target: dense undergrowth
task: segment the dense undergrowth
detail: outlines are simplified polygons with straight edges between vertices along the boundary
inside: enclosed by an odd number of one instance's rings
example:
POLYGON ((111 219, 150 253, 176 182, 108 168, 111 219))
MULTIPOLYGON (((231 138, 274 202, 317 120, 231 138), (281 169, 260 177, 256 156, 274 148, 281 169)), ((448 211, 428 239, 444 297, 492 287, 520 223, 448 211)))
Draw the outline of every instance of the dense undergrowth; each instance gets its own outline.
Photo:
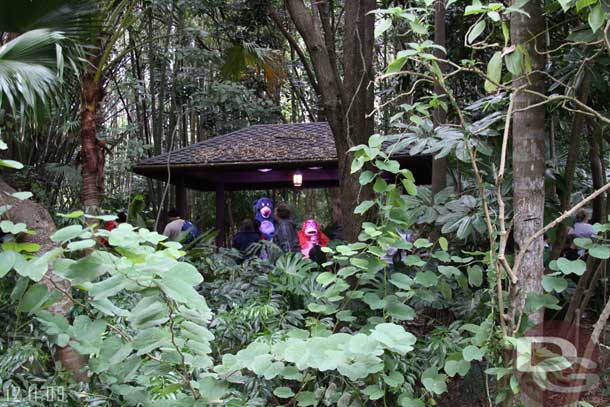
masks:
MULTIPOLYGON (((320 265, 297 254, 285 254, 269 243, 257 248, 267 252, 265 261, 254 255, 240 265, 237 251, 214 248, 209 235, 184 250, 181 245, 146 229, 123 224, 109 233, 97 224, 110 218, 88 216, 79 211, 62 216, 68 224, 50 237, 56 247, 40 256, 33 255, 40 247, 20 241, 28 226, 4 220, 1 227, 6 236, 0 254, 3 314, 2 352, 0 367, 3 393, 11 400, 43 406, 49 389, 61 388, 70 405, 231 406, 295 405, 300 406, 357 406, 361 405, 420 406, 436 404, 448 390, 448 385, 461 381, 486 399, 501 402, 519 392, 519 382, 511 367, 511 347, 518 339, 505 338, 497 321, 498 298, 496 288, 498 275, 487 251, 473 251, 464 245, 451 248, 446 237, 428 238, 419 213, 410 208, 417 193, 411 173, 384 156, 378 136, 360 149, 362 161, 377 159, 376 165, 393 174, 392 180, 367 170, 360 179, 362 183, 374 182, 377 198, 361 204, 357 211, 377 210, 378 223, 365 223, 357 243, 334 242, 326 250, 327 261, 320 265), (85 358, 80 367, 88 379, 79 383, 62 367, 58 349, 69 347, 85 358), (53 312, 52 305, 66 296, 75 304, 68 314, 53 312), (53 273, 71 282, 71 291, 45 278, 50 263, 53 273), (400 249, 392 265, 386 257, 389 247, 400 249), (404 239, 400 233, 410 231, 417 235, 413 242, 404 239), (29 396, 37 388, 38 404, 29 396)), ((584 273, 584 261, 559 260, 545 283, 548 294, 528 298, 527 310, 561 309, 559 293, 573 291, 574 283, 562 275, 584 273)), ((585 239, 577 243, 589 250, 592 257, 605 258, 609 248, 585 239)), ((603 234, 609 227, 601 224, 597 229, 603 234)))

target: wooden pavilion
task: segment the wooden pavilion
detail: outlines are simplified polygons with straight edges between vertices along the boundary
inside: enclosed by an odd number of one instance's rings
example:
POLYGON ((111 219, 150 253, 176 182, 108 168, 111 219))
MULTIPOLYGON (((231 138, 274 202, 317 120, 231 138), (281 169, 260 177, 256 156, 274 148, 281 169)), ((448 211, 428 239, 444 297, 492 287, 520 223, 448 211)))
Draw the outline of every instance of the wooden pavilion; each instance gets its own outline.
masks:
MULTIPOLYGON (((133 170, 138 174, 164 181, 169 180, 175 186, 176 207, 181 214, 186 214, 186 188, 216 192, 216 225, 220 236, 224 236, 225 202, 225 191, 238 190, 263 190, 285 188, 294 188, 295 174, 301 175, 303 188, 326 188, 339 186, 337 155, 334 140, 329 125, 323 121, 314 123, 254 125, 234 132, 208 139, 180 149, 142 160, 133 170)), ((406 151, 394 153, 393 158, 412 171, 418 184, 429 184, 431 177, 431 156, 410 156, 406 151)))

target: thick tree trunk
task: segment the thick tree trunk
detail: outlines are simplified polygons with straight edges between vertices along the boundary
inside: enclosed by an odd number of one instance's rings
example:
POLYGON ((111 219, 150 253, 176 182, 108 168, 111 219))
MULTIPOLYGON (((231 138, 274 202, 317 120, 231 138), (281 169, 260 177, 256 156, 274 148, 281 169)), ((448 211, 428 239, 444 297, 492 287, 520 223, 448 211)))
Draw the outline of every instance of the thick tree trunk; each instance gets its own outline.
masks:
POLYGON ((103 144, 97 140, 97 114, 99 106, 103 96, 103 91, 101 85, 94 80, 101 55, 99 50, 94 50, 89 59, 91 65, 82 76, 82 91, 81 124, 80 134, 82 147, 81 151, 82 165, 82 202, 83 206, 87 212, 95 213, 98 209, 100 201, 100 197, 103 192, 104 154, 103 144))
POLYGON ((373 194, 372 186, 361 187, 359 180, 359 173, 351 174, 351 163, 354 155, 346 153, 348 149, 355 145, 368 143, 368 138, 374 133, 374 122, 371 114, 374 108, 374 76, 373 63, 374 41, 374 27, 375 17, 371 12, 376 8, 374 0, 346 1, 345 12, 345 26, 343 46, 344 66, 343 91, 344 95, 342 99, 345 113, 345 134, 336 138, 338 153, 342 206, 345 214, 351 214, 343 218, 344 238, 350 241, 356 241, 361 230, 363 217, 352 215, 359 202, 371 198, 373 194))
MULTIPOLYGON (((57 229, 50 214, 42 205, 30 200, 18 200, 10 196, 15 190, 0 178, 0 195, 2 195, 2 203, 11 205, 11 209, 7 214, 9 219, 15 223, 24 223, 36 234, 23 234, 22 241, 37 243, 40 247, 39 256, 54 249, 54 245, 49 238, 57 229)), ((70 297, 64 293, 70 293, 71 287, 69 282, 55 274, 50 263, 49 268, 42 281, 51 291, 58 287, 64 294, 61 299, 48 309, 51 313, 67 316, 72 308, 73 304, 70 297)), ((87 381, 87 373, 83 369, 86 365, 86 359, 69 346, 56 348, 58 358, 64 368, 72 373, 77 381, 87 381)))
POLYGON ((343 78, 339 77, 338 64, 333 48, 328 46, 332 41, 336 41, 327 20, 333 11, 325 2, 314 3, 314 10, 308 9, 302 0, 285 0, 285 4, 291 18, 304 41, 310 55, 320 92, 326 118, 332 130, 337 150, 343 218, 344 238, 350 241, 356 240, 364 218, 352 214, 360 200, 372 198, 372 187, 361 188, 358 179, 358 174, 351 174, 351 163, 353 156, 346 151, 352 146, 366 142, 373 131, 374 122, 372 117, 367 117, 373 110, 373 88, 374 16, 368 13, 375 9, 375 0, 351 0, 345 4, 344 16, 343 63, 343 78))
MULTIPOLYGON (((540 101, 537 96, 521 91, 514 95, 513 138, 513 148, 514 232, 516 251, 520 249, 533 234, 543 227, 544 213, 545 129, 545 106, 531 107, 540 101)), ((544 35, 539 35, 545 28, 543 13, 543 6, 541 0, 532 0, 522 8, 531 17, 518 13, 511 13, 511 36, 513 45, 521 45, 531 57, 532 69, 535 71, 544 69, 544 57, 538 52, 544 48, 544 35)), ((544 271, 543 256, 543 237, 539 236, 527 250, 520 267, 516 272, 519 278, 517 299, 512 305, 518 312, 522 312, 527 296, 531 293, 542 294, 543 290, 541 282, 544 271)), ((544 93, 544 80, 541 74, 531 74, 513 81, 513 86, 517 88, 524 86, 529 90, 544 93)), ((535 322, 541 322, 543 318, 543 311, 529 316, 535 322)))
MULTIPOLYGON (((446 187, 447 167, 447 157, 433 160, 431 187, 433 196, 446 187)), ((434 39, 435 43, 446 48, 446 35, 445 12, 445 0, 436 0, 435 9, 435 24, 434 39)), ((435 127, 444 124, 446 120, 446 111, 438 106, 433 112, 433 122, 435 127)), ((437 83, 434 88, 435 94, 440 96, 443 92, 442 87, 437 83)), ((445 58, 444 52, 435 49, 435 55, 441 58, 445 58)), ((444 73, 445 68, 445 64, 441 64, 440 67, 444 73)))

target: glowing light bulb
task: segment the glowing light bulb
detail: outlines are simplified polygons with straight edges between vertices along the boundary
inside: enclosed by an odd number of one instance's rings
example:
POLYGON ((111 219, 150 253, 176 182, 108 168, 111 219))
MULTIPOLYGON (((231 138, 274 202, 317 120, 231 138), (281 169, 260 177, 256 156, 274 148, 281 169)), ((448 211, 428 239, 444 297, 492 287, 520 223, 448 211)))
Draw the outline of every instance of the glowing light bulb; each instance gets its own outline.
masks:
POLYGON ((303 182, 303 176, 301 172, 298 171, 293 174, 293 185, 296 187, 301 187, 303 182))

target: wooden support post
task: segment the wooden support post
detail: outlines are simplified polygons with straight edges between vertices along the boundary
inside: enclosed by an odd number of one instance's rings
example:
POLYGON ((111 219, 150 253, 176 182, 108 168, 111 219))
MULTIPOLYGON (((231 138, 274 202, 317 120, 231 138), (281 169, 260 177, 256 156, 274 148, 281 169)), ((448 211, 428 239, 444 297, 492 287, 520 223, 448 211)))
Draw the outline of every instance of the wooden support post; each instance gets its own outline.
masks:
POLYGON ((184 177, 180 177, 176 179, 175 188, 175 200, 176 208, 179 214, 183 219, 187 219, 188 216, 187 211, 187 199, 186 188, 184 184, 184 177))
POLYGON ((216 183, 216 228, 219 234, 216 240, 217 247, 225 247, 225 230, 224 226, 225 220, 225 192, 223 183, 216 183))

